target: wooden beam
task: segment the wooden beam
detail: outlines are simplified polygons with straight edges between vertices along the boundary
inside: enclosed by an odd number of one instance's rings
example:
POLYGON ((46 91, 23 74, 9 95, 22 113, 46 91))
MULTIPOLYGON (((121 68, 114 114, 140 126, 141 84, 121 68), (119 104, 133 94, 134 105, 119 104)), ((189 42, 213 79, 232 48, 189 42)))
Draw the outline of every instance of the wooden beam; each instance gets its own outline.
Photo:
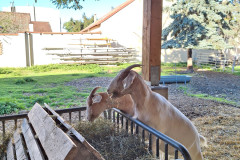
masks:
POLYGON ((71 139, 58 127, 57 126, 55 122, 50 116, 37 102, 28 114, 29 120, 31 122, 34 129, 42 145, 42 146, 45 150, 46 154, 49 159, 68 160, 69 160, 69 156, 73 156, 70 154, 75 154, 76 150, 77 151, 76 147, 77 147, 71 139))
POLYGON ((147 81, 151 81, 151 85, 159 85, 161 65, 161 44, 162 24, 162 0, 144 0, 143 19, 143 28, 142 49, 142 64, 144 65, 142 70, 143 76, 143 78, 147 81))

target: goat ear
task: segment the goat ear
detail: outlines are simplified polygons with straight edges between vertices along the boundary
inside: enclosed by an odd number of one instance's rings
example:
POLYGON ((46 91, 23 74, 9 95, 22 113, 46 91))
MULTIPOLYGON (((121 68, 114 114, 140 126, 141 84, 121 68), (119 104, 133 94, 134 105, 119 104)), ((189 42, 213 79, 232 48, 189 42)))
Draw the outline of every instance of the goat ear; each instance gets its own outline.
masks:
POLYGON ((99 94, 95 94, 93 98, 92 97, 93 104, 96 103, 97 103, 101 102, 102 98, 103 97, 99 94))
POLYGON ((126 78, 122 81, 124 89, 123 89, 122 93, 124 93, 132 84, 135 78, 135 73, 134 75, 131 71, 126 78))

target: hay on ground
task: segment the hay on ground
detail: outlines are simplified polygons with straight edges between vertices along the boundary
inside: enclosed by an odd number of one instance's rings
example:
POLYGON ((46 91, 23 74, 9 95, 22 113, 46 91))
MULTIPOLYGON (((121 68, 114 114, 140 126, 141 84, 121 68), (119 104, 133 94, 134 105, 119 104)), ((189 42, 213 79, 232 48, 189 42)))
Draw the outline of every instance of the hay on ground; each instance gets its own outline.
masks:
POLYGON ((147 157, 151 159, 153 158, 149 153, 147 149, 147 146, 143 144, 139 136, 127 134, 126 131, 119 131, 119 132, 115 129, 115 125, 111 122, 102 118, 97 118, 93 123, 84 121, 80 122, 74 126, 77 131, 81 133, 92 146, 99 151, 106 160, 111 159, 125 160, 142 159, 142 157, 147 157))

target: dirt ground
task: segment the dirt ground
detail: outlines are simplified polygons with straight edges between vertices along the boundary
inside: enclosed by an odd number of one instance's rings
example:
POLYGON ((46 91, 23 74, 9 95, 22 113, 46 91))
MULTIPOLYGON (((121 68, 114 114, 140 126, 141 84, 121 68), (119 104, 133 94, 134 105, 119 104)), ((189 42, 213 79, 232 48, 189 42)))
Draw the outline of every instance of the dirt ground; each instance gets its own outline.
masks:
MULTIPOLYGON (((236 106, 217 102, 210 100, 201 99, 194 97, 190 97, 184 94, 182 90, 179 90, 179 86, 183 86, 188 88, 194 93, 201 93, 211 95, 215 97, 224 97, 232 101, 236 102, 236 104, 240 104, 240 77, 228 74, 205 71, 196 72, 189 83, 185 84, 168 84, 169 96, 169 101, 189 118, 194 123, 200 134, 206 137, 208 141, 208 147, 202 147, 204 159, 211 160, 221 159, 222 160, 240 160, 240 153, 239 155, 240 148, 240 108, 236 106)), ((99 86, 103 87, 105 90, 113 78, 105 77, 100 78, 98 77, 93 77, 73 81, 65 84, 68 86, 73 86, 77 88, 81 92, 89 93, 94 87, 99 86)), ((13 125, 7 125, 7 128, 13 128, 13 125)), ((63 115, 67 120, 68 115, 63 115)), ((83 99, 79 101, 86 101, 86 99, 83 99)))
MULTIPOLYGON (((187 96, 181 90, 177 89, 182 85, 190 89, 193 93, 197 93, 207 94, 216 97, 224 97, 239 104, 240 102, 240 77, 228 74, 205 71, 196 72, 188 84, 168 84, 169 94, 169 101, 176 107, 186 115, 196 126, 200 134, 206 137, 208 141, 208 147, 202 147, 204 158, 213 160, 218 159, 235 160, 240 159, 240 108, 236 107, 237 106, 217 102, 210 100, 201 99, 187 96)), ((74 86, 78 88, 80 92, 90 92, 93 87, 100 86, 106 88, 111 81, 112 78, 104 77, 102 78, 88 78, 67 83, 66 85, 74 86)))

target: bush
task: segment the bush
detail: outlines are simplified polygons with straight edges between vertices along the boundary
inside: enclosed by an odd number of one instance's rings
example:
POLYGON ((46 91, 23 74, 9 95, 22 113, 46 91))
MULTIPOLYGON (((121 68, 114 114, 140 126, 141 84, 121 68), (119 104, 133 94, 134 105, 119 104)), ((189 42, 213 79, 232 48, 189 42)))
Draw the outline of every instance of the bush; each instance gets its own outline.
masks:
POLYGON ((0 74, 9 74, 13 72, 7 69, 0 68, 0 74))
POLYGON ((34 80, 34 79, 30 77, 26 77, 25 79, 24 77, 24 81, 29 82, 35 82, 37 80, 34 80))
POLYGON ((20 79, 16 81, 15 84, 20 85, 21 84, 25 84, 27 82, 25 80, 21 79, 20 79))
POLYGON ((17 112, 19 108, 17 104, 12 102, 7 101, 5 102, 0 102, 0 115, 7 114, 9 114, 13 112, 17 112))

